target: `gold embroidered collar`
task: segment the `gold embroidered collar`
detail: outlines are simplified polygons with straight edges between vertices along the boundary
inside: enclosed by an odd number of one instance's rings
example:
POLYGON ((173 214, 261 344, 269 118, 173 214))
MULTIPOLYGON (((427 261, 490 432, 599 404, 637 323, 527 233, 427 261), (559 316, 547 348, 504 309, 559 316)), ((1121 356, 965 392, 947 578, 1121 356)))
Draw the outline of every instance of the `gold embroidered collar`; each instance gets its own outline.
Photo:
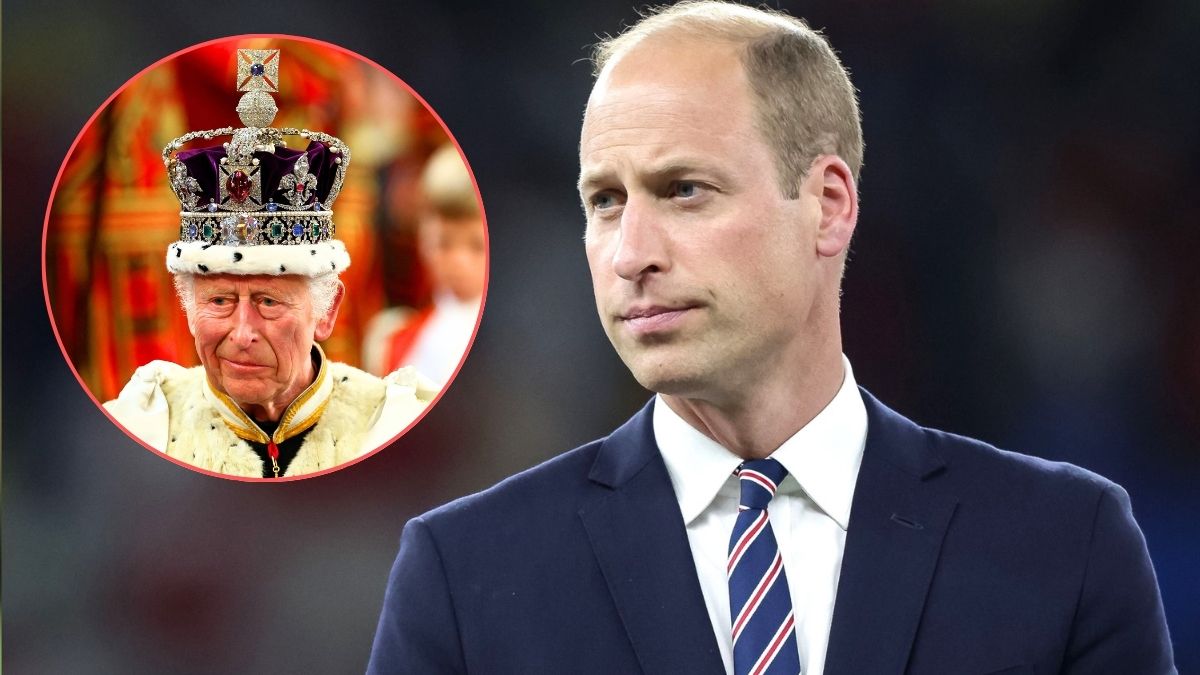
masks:
POLYGON ((327 359, 318 344, 313 345, 319 364, 313 384, 308 387, 286 408, 274 433, 269 436, 227 395, 214 389, 207 377, 204 392, 205 399, 218 410, 225 424, 241 439, 266 445, 272 440, 277 445, 309 429, 319 420, 331 395, 333 386, 327 367, 327 359))

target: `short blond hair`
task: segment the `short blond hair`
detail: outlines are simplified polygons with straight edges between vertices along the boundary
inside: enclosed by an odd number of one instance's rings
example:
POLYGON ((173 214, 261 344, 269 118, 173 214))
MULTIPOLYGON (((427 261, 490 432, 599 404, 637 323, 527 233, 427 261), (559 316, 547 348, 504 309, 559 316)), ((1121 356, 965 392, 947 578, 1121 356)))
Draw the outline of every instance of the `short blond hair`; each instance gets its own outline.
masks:
POLYGON ((470 174, 457 149, 453 144, 447 143, 438 148, 429 158, 420 178, 421 188, 431 207, 437 214, 447 218, 463 218, 479 216, 481 211, 473 182, 470 174))
POLYGON ((668 31, 699 39, 719 39, 743 45, 742 62, 756 100, 757 126, 775 153, 781 192, 790 197, 797 196, 799 185, 814 160, 821 154, 833 154, 843 158, 857 181, 863 161, 863 144, 860 112, 855 90, 847 71, 824 36, 802 20, 772 9, 760 9, 718 0, 698 0, 647 10, 639 21, 615 37, 607 37, 595 46, 592 57, 593 72, 596 77, 610 62, 651 35, 668 31))

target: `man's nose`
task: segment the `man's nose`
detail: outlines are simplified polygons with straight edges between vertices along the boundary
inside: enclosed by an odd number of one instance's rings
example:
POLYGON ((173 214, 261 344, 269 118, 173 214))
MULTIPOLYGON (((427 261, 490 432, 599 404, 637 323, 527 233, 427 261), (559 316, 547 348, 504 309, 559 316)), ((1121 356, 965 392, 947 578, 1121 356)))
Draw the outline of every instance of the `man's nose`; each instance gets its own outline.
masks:
POLYGON ((613 267, 616 274, 625 279, 632 281, 637 280, 647 274, 667 271, 669 267, 667 233, 663 228, 662 219, 655 217, 652 199, 636 199, 631 196, 622 210, 618 242, 613 257, 613 267))
POLYGON ((248 299, 242 299, 238 303, 233 316, 234 324, 229 336, 234 345, 240 348, 247 348, 257 340, 259 333, 258 324, 259 316, 252 302, 248 299))

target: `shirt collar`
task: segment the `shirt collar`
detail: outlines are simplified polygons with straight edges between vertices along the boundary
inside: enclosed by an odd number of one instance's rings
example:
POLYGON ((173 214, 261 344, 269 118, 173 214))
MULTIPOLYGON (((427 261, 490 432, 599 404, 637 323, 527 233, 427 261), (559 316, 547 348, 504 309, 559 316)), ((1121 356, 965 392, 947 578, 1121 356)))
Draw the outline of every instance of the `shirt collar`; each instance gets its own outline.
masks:
MULTIPOLYGON (((854 489, 862 457, 867 429, 867 414, 848 359, 843 355, 844 376, 842 384, 832 400, 806 425, 789 438, 771 455, 787 468, 789 473, 779 488, 781 494, 802 489, 821 510, 834 520, 843 530, 847 529, 854 489)), ((653 425, 656 441, 665 462, 685 523, 689 524, 705 510, 741 462, 740 458, 684 421, 658 396, 653 411, 653 425)))
POLYGON ((242 439, 264 444, 273 439, 278 444, 312 427, 319 419, 332 392, 333 384, 327 368, 327 359, 318 344, 313 344, 313 358, 318 363, 314 380, 283 412, 278 426, 270 437, 227 395, 214 389, 211 382, 206 378, 204 397, 219 413, 222 419, 231 430, 242 439))

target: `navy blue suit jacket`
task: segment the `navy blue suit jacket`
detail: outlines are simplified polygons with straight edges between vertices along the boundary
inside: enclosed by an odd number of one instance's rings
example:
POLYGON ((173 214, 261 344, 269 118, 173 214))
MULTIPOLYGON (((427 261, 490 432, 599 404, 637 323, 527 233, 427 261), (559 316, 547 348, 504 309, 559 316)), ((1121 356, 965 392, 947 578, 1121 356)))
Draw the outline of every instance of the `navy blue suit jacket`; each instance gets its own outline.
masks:
MULTIPOLYGON (((1141 532, 1132 517, 1127 494, 1119 486, 1079 468, 1001 451, 980 442, 918 426, 862 392, 868 413, 868 437, 854 495, 825 668, 826 675, 1036 673, 1159 675, 1175 672, 1160 596, 1141 532)), ((724 673, 695 569, 680 510, 653 435, 650 404, 613 434, 408 522, 390 579, 368 669, 370 673, 724 673)))

